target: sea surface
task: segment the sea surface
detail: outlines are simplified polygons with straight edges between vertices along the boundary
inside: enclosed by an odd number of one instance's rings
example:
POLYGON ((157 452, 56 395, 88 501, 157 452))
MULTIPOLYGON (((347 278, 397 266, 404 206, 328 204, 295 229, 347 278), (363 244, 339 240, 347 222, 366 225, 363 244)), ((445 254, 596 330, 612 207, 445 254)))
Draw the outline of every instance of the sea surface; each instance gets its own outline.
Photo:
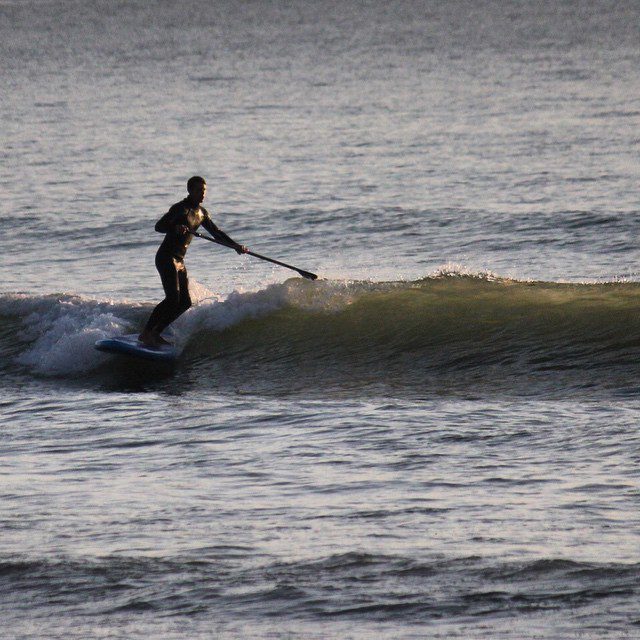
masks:
POLYGON ((488 640, 640 639, 640 4, 634 0, 318 1, 304 0, 0 0, 0 636, 5 640, 167 639, 397 640, 430 638, 488 640), (106 355, 92 347, 99 338, 138 331, 163 293, 154 266, 156 220, 185 195, 186 180, 195 173, 208 179, 207 207, 221 228, 254 251, 320 275, 313 283, 290 270, 194 238, 187 257, 194 307, 172 326, 180 356, 174 367, 106 355))

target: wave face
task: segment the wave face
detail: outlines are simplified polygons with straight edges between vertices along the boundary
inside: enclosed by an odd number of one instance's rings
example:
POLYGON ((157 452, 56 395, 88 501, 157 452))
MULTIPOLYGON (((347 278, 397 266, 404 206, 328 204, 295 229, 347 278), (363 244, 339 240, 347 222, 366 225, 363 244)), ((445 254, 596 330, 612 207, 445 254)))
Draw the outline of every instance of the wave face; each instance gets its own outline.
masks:
MULTIPOLYGON (((399 391, 460 391, 472 393, 476 387, 521 393, 598 388, 633 393, 640 369, 638 362, 640 342, 640 283, 570 284, 516 281, 488 276, 443 272, 414 282, 364 282, 324 281, 312 283, 297 278, 251 293, 234 292, 224 300, 205 301, 175 323, 175 340, 183 352, 177 367, 192 372, 191 381, 263 390, 292 390, 332 386, 343 389, 384 388, 399 391)), ((11 361, 29 375, 75 377, 91 373, 104 375, 117 368, 117 359, 94 352, 93 342, 104 336, 138 330, 151 309, 150 305, 89 300, 73 296, 28 297, 20 294, 0 297, 1 320, 0 345, 11 361)))
MULTIPOLYGON (((603 600, 619 615, 633 616, 627 602, 637 589, 640 565, 575 562, 550 558, 519 562, 489 562, 476 557, 434 557, 419 561, 407 557, 377 554, 347 553, 311 561, 279 562, 248 568, 217 558, 135 558, 114 556, 83 562, 67 558, 52 563, 45 560, 0 561, 0 578, 11 584, 9 621, 25 606, 16 594, 28 596, 31 613, 71 619, 77 625, 91 625, 96 613, 110 620, 128 613, 154 614, 144 622, 160 632, 158 621, 168 617, 197 615, 203 626, 212 624, 206 614, 228 623, 234 617, 263 623, 276 614, 281 622, 312 630, 328 618, 365 625, 391 623, 427 624, 446 620, 452 625, 471 618, 486 620, 489 613, 508 617, 504 627, 513 626, 515 614, 522 616, 536 612, 565 611, 564 625, 573 631, 588 616, 593 624, 605 628, 609 621, 596 608, 603 600)), ((67 637, 60 633, 49 637, 67 637)))

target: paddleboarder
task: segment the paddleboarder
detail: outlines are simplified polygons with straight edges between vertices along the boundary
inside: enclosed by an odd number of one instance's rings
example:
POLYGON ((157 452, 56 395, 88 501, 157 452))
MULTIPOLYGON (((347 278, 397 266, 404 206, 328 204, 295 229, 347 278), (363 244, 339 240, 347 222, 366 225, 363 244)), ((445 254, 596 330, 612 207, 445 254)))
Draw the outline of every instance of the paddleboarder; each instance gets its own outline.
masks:
POLYGON ((147 346, 157 346, 168 343, 161 335, 162 331, 190 307, 192 303, 188 288, 188 277, 184 262, 185 255, 195 231, 201 225, 218 241, 236 250, 238 254, 247 253, 248 249, 236 242, 214 224, 207 210, 201 205, 205 198, 207 187, 205 179, 199 176, 192 176, 187 183, 187 198, 173 205, 169 210, 155 225, 155 231, 166 234, 156 254, 155 263, 160 276, 166 297, 156 306, 138 339, 147 346))

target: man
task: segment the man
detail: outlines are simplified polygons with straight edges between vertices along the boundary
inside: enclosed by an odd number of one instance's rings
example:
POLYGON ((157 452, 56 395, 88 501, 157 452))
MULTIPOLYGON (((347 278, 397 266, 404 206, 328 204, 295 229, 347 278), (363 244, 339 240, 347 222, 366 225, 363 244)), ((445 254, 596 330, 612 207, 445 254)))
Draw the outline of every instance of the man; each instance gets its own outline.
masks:
POLYGON ((173 205, 165 215, 155 224, 156 232, 164 233, 165 237, 156 254, 155 263, 160 275, 166 298, 156 306, 138 340, 148 346, 158 346, 169 343, 161 336, 162 331, 190 307, 192 303, 189 294, 187 273, 184 262, 185 254, 193 236, 190 232, 197 230, 200 224, 215 238, 235 249, 238 254, 247 253, 247 248, 237 243, 214 224, 205 208, 201 206, 206 194, 206 183, 203 177, 193 176, 187 182, 188 197, 173 205))

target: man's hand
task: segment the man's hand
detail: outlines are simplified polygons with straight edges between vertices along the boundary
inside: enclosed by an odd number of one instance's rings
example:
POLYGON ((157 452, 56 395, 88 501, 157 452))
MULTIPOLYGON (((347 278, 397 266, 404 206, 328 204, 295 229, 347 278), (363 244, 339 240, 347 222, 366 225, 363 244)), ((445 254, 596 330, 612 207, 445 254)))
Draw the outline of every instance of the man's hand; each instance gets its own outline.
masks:
POLYGON ((244 254, 245 254, 249 251, 248 247, 247 247, 243 245, 236 245, 238 246, 234 247, 236 251, 239 255, 244 254))

